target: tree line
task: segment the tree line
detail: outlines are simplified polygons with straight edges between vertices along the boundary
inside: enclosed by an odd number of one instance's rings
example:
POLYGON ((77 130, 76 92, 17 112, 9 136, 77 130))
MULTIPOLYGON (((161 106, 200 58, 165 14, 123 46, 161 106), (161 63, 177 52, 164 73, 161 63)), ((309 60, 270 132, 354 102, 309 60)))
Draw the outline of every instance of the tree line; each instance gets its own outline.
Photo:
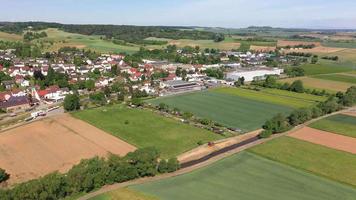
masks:
POLYGON ((19 34, 22 33, 30 27, 35 31, 42 30, 49 28, 57 28, 67 32, 73 33, 77 33, 87 35, 103 35, 107 39, 111 40, 113 39, 120 40, 131 43, 146 44, 145 39, 151 37, 174 39, 213 40, 217 42, 221 41, 225 39, 224 35, 220 33, 218 34, 211 32, 194 30, 193 28, 181 27, 152 26, 141 26, 119 25, 86 25, 64 24, 55 23, 39 22, 15 22, 13 23, 5 23, 1 24, 0 31, 19 34))
POLYGON ((164 173, 168 173, 173 172, 179 169, 179 163, 176 158, 167 159, 159 159, 160 153, 154 148, 146 148, 144 149, 139 149, 134 152, 129 153, 125 156, 121 157, 114 155, 110 155, 107 159, 97 157, 90 159, 82 160, 79 164, 72 167, 67 173, 63 174, 56 172, 52 173, 41 178, 22 183, 8 189, 0 190, 0 196, 2 200, 37 200, 60 199, 84 193, 87 193, 104 186, 116 183, 120 183, 142 177, 149 177, 164 173))
POLYGON ((340 110, 346 107, 352 106, 356 104, 356 87, 352 86, 344 93, 340 92, 335 95, 330 96, 325 102, 320 103, 315 106, 308 108, 302 108, 294 110, 290 115, 286 116, 282 114, 278 114, 271 119, 266 121, 263 127, 264 131, 260 135, 261 138, 267 138, 274 134, 282 133, 287 131, 298 125, 302 124, 312 119, 320 117, 324 115, 332 113, 340 110))

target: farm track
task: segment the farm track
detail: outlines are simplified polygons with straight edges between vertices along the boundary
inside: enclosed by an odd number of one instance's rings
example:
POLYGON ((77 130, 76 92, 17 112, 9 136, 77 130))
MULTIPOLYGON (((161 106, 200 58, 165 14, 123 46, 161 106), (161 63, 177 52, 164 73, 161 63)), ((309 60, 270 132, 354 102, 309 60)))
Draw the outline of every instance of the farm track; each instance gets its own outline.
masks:
POLYGON ((207 166, 223 159, 247 149, 266 142, 280 137, 288 135, 297 131, 305 127, 314 122, 328 117, 346 112, 349 112, 355 109, 356 107, 352 107, 354 108, 349 108, 327 115, 317 118, 298 126, 291 130, 287 132, 281 134, 275 135, 270 138, 266 139, 249 139, 230 146, 223 150, 219 151, 219 153, 213 153, 200 159, 181 164, 183 168, 173 173, 160 175, 158 176, 138 179, 122 183, 113 184, 113 185, 106 186, 94 192, 78 198, 78 200, 87 200, 96 196, 102 194, 116 190, 120 188, 127 187, 133 185, 142 184, 165 179, 182 175, 207 166))

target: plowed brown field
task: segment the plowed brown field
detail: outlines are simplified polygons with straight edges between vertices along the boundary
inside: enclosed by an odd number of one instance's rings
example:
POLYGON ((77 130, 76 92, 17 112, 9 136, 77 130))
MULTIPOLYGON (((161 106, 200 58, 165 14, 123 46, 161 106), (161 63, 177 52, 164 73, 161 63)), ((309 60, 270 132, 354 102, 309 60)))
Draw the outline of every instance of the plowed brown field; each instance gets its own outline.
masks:
POLYGON ((322 145, 327 147, 351 153, 356 154, 356 138, 353 138, 336 134, 307 127, 305 127, 301 129, 290 134, 289 136, 295 138, 309 142, 316 144, 322 145))
POLYGON ((38 121, 16 128, 0 133, 0 167, 6 170, 10 175, 9 184, 18 183, 39 177, 55 171, 66 172, 74 165, 80 162, 81 159, 91 158, 97 156, 106 156, 110 153, 120 155, 125 155, 129 152, 134 151, 135 147, 113 136, 108 134, 103 131, 80 120, 74 118, 69 115, 66 114, 38 121))

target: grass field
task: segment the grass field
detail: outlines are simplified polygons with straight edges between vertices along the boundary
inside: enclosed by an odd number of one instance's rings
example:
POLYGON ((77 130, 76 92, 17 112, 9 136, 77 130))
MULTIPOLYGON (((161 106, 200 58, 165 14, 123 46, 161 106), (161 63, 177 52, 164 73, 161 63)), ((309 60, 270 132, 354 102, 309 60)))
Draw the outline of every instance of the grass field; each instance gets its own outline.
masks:
POLYGON ((206 142, 222 139, 222 136, 220 136, 211 132, 184 124, 178 122, 145 110, 130 109, 120 105, 116 105, 114 106, 82 111, 73 113, 74 116, 95 126, 138 147, 155 147, 160 151, 162 156, 165 157, 177 156, 179 154, 198 146, 197 144, 199 141, 206 142))
MULTIPOLYGON (((176 107, 184 111, 192 112, 198 117, 210 119, 232 128, 238 128, 245 132, 259 129, 266 120, 278 113, 287 113, 293 110, 293 108, 286 106, 266 102, 251 100, 251 98, 247 98, 236 95, 227 94, 223 92, 206 91, 204 92, 192 93, 183 95, 167 97, 150 100, 147 102, 157 105, 160 103, 165 103, 172 108, 176 107)), ((264 97, 262 93, 260 97, 264 97)))
POLYGON ((319 102, 325 101, 327 98, 308 94, 300 94, 292 92, 274 89, 261 89, 261 91, 256 91, 247 89, 235 88, 219 88, 212 91, 216 92, 238 96, 246 98, 257 101, 261 101, 289 107, 296 108, 308 107, 314 105, 319 102))
POLYGON ((6 33, 4 32, 0 32, 0 40, 7 41, 19 41, 23 39, 21 35, 13 34, 6 33))
POLYGON ((356 138, 356 117, 345 115, 340 115, 342 114, 338 115, 335 115, 318 121, 311 124, 310 127, 321 130, 339 134, 356 138))
POLYGON ((48 49, 53 51, 57 50, 62 47, 68 46, 81 48, 90 49, 101 52, 123 52, 132 53, 139 50, 139 46, 135 45, 126 46, 122 45, 118 45, 108 41, 100 39, 100 36, 90 36, 84 35, 65 32, 57 29, 47 29, 46 32, 48 36, 47 38, 40 39, 40 41, 49 41, 53 42, 53 45, 49 45, 48 49))
POLYGON ((355 68, 354 67, 352 64, 348 63, 335 62, 323 61, 318 62, 320 63, 314 64, 308 64, 302 65, 302 67, 305 71, 305 74, 308 75, 316 75, 323 74, 338 73, 351 71, 355 68))
POLYGON ((319 175, 344 183, 356 186, 356 172, 355 168, 356 164, 356 155, 328 148, 289 137, 283 137, 268 142, 250 149, 249 151, 273 160, 319 175))
POLYGON ((312 77, 315 78, 327 80, 337 81, 349 83, 354 84, 356 84, 356 76, 344 74, 326 74, 322 75, 317 75, 312 77))
POLYGON ((115 191, 103 194, 90 199, 91 200, 158 200, 158 198, 157 198, 143 194, 144 193, 139 192, 126 188, 121 188, 123 189, 115 190, 115 191))
POLYGON ((356 42, 355 40, 351 41, 352 40, 348 41, 326 41, 321 44, 324 46, 329 47, 346 48, 356 48, 356 42))
POLYGON ((298 77, 294 78, 291 78, 278 80, 282 83, 286 82, 291 83, 295 81, 296 80, 302 80, 305 87, 311 89, 325 90, 331 93, 335 93, 339 91, 345 92, 348 88, 355 84, 348 83, 344 82, 335 81, 319 79, 310 77, 298 77))
MULTIPOLYGON (((356 194, 356 190, 350 187, 292 168, 288 166, 271 161, 247 152, 242 152, 206 167, 184 175, 149 183, 129 187, 129 189, 152 196, 162 200, 180 200, 184 199, 205 200, 229 199, 257 200, 255 199, 272 200, 333 200, 337 199, 352 200, 356 194)), ((119 190, 114 192, 102 195, 93 200, 109 200, 120 199, 127 192, 119 190)), ((149 200, 150 198, 144 199, 149 200)))

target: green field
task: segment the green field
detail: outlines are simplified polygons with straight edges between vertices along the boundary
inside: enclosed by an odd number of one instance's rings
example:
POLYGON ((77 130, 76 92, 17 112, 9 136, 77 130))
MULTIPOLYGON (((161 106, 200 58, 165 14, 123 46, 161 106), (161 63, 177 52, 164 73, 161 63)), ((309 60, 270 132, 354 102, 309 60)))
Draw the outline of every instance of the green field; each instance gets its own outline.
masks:
MULTIPOLYGON (((210 119, 232 128, 238 128, 245 132, 259 129, 266 120, 278 113, 289 113, 294 109, 291 107, 260 101, 256 101, 249 98, 242 97, 237 95, 233 95, 222 92, 208 91, 201 92, 161 98, 150 100, 147 102, 156 105, 163 103, 168 105, 172 108, 176 107, 183 111, 192 112, 198 117, 210 119)), ((263 98, 263 94, 261 92, 261 99, 263 98)))
POLYGON ((321 75, 317 75, 312 77, 315 78, 327 80, 337 81, 349 83, 356 84, 356 76, 343 74, 325 74, 321 75))
POLYGON ((90 198, 90 200, 158 200, 158 198, 157 198, 143 194, 140 192, 135 191, 127 188, 124 188, 117 190, 107 193, 97 196, 93 198, 90 198))
POLYGON ((246 98, 257 101, 261 101, 289 107, 296 108, 309 107, 316 104, 316 103, 321 102, 326 100, 327 98, 314 95, 306 94, 305 93, 301 94, 282 90, 274 89, 261 89, 260 91, 256 91, 247 89, 235 88, 220 88, 212 90, 215 92, 238 96, 241 97, 246 98))
POLYGON ((345 63, 338 62, 324 61, 319 61, 319 63, 315 64, 306 64, 302 65, 302 67, 305 71, 305 75, 314 75, 325 74, 338 73, 352 71, 354 68, 354 66, 350 63, 349 62, 345 63))
POLYGON ((345 48, 356 48, 356 40, 352 40, 347 41, 326 41, 322 43, 322 45, 328 47, 345 48))
POLYGON ((147 110, 132 109, 119 105, 109 107, 105 107, 96 109, 86 110, 74 113, 72 115, 97 127, 138 147, 156 147, 161 153, 162 157, 172 157, 198 146, 197 144, 200 140, 205 143, 211 141, 222 139, 222 136, 213 133, 205 130, 193 127, 159 115, 147 110))
POLYGON ((303 141, 289 137, 282 137, 257 146, 249 150, 249 151, 270 159, 276 161, 322 176, 326 177, 333 180, 351 185, 356 187, 356 172, 355 168, 356 164, 356 155, 332 149, 322 146, 303 141))
MULTIPOLYGON (((181 200, 185 199, 204 200, 229 199, 254 200, 258 199, 269 200, 333 200, 337 199, 352 200, 356 195, 356 190, 350 187, 292 168, 288 166, 271 161, 247 152, 242 152, 211 165, 184 175, 149 183, 129 187, 130 190, 134 190, 157 198, 163 200, 181 200)), ((123 195, 120 190, 102 195, 93 200, 98 200, 121 199, 119 197, 123 195)))
POLYGON ((335 115, 318 121, 313 123, 309 126, 313 128, 330 132, 343 135, 352 137, 356 138, 356 117, 354 117, 346 115, 335 115))

